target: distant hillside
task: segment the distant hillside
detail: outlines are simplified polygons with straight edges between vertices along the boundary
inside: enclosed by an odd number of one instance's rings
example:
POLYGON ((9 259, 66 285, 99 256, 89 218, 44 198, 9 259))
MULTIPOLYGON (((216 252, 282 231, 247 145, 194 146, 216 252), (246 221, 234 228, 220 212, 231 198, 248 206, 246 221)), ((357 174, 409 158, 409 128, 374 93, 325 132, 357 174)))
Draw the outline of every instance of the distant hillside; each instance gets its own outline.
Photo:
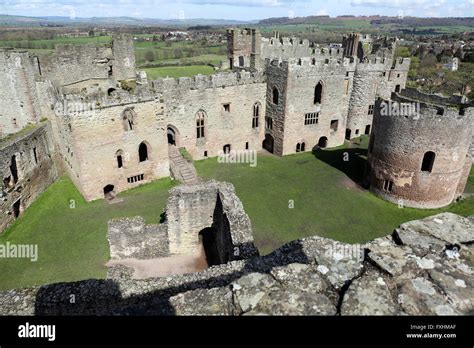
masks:
POLYGON ((289 18, 288 17, 272 18, 261 20, 257 25, 268 26, 277 25, 316 24, 326 25, 337 24, 346 21, 367 21, 372 25, 394 24, 401 26, 421 27, 432 26, 457 26, 474 27, 474 17, 446 18, 429 18, 407 17, 400 18, 396 17, 375 16, 341 16, 337 17, 321 16, 313 16, 289 18))
POLYGON ((108 26, 151 26, 155 25, 160 26, 194 26, 198 25, 209 26, 214 26, 255 24, 259 21, 243 21, 220 19, 207 19, 203 18, 178 20, 180 19, 170 19, 168 20, 162 19, 124 17, 106 17, 78 18, 72 19, 68 17, 51 16, 47 17, 33 17, 4 15, 0 14, 0 26, 18 26, 22 27, 29 26, 76 26, 85 25, 108 26))

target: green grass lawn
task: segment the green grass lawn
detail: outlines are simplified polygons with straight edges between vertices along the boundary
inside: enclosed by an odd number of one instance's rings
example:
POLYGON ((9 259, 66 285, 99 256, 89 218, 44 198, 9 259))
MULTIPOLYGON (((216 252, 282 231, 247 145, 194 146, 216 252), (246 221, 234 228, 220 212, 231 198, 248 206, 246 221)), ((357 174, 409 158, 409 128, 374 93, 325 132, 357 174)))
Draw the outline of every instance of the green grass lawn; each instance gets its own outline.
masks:
POLYGON ((54 282, 80 280, 90 278, 104 278, 106 274, 105 264, 109 258, 109 246, 106 238, 107 232, 107 221, 112 218, 121 217, 143 216, 148 223, 157 223, 166 204, 169 189, 174 185, 169 179, 162 179, 126 192, 120 195, 125 201, 114 205, 109 205, 103 200, 86 203, 68 177, 63 177, 54 184, 36 201, 24 213, 0 238, 0 245, 8 242, 18 244, 38 244, 38 262, 22 259, 0 259, 0 289, 17 288, 54 282), (70 208, 71 199, 75 201, 75 209, 70 208))
POLYGON ((143 69, 147 74, 149 79, 154 79, 166 77, 178 78, 179 77, 189 77, 194 76, 199 74, 204 75, 209 75, 215 72, 212 67, 205 65, 191 65, 189 66, 180 66, 164 67, 143 69))
POLYGON ((256 244, 262 253, 268 253, 282 244, 302 237, 316 235, 332 238, 343 242, 354 243, 361 243, 389 234, 401 223, 446 211, 467 215, 474 214, 474 197, 444 209, 430 210, 421 210, 409 208, 400 209, 398 206, 380 199, 368 191, 358 188, 345 173, 352 177, 360 176, 363 170, 365 150, 339 148, 320 152, 316 157, 310 152, 282 157, 262 154, 258 156, 258 165, 253 168, 246 164, 219 164, 215 158, 195 162, 199 174, 203 177, 232 182, 251 220, 256 244), (350 163, 342 162, 343 152, 349 152, 350 163), (289 208, 291 199, 294 203, 294 208, 289 208))

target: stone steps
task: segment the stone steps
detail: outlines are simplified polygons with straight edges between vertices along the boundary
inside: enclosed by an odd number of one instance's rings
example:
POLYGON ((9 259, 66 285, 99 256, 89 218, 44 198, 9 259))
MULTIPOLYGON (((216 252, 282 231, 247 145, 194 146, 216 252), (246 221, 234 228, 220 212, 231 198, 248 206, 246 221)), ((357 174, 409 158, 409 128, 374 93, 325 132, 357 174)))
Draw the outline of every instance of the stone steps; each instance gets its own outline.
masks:
POLYGON ((185 159, 184 159, 176 146, 169 145, 169 154, 170 164, 171 170, 176 179, 180 180, 185 184, 195 184, 199 182, 199 177, 198 179, 197 173, 193 165, 185 159))

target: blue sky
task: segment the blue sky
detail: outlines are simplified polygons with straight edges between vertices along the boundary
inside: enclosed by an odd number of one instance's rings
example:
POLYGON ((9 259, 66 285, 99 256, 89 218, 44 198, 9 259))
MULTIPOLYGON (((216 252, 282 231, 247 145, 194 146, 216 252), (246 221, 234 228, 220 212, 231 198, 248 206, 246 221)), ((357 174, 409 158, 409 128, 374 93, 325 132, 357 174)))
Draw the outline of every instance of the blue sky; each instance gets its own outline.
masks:
POLYGON ((34 16, 102 17, 113 16, 127 16, 169 19, 184 18, 214 18, 248 20, 275 17, 283 17, 317 15, 327 15, 334 16, 347 14, 352 15, 402 15, 424 17, 451 17, 455 16, 474 17, 474 0, 0 0, 0 13, 4 14, 34 16))

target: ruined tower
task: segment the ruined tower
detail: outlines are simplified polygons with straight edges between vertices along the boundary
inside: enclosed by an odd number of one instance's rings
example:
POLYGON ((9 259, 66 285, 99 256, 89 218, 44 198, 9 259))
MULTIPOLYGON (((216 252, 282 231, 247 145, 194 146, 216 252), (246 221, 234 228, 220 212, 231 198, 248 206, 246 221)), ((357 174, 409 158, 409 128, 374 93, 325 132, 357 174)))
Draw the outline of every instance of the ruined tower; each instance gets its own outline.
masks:
POLYGON ((17 132, 29 124, 37 123, 41 118, 35 79, 40 75, 39 64, 36 57, 31 57, 27 51, 8 49, 0 49, 0 99, 2 103, 0 110, 0 135, 9 134, 17 132))
POLYGON ((389 201, 405 206, 421 208, 436 208, 448 205, 463 193, 472 162, 469 150, 472 138, 474 107, 454 106, 447 99, 444 103, 441 97, 432 98, 415 91, 407 90, 399 94, 393 94, 390 102, 380 99, 376 102, 373 128, 369 148, 367 173, 371 191, 389 201), (424 100, 419 102, 415 98, 424 100))
POLYGON ((260 58, 261 50, 261 36, 258 30, 249 28, 244 29, 228 29, 227 32, 228 57, 230 69, 240 68, 241 69, 248 68, 258 70, 261 68, 261 56, 260 58))

